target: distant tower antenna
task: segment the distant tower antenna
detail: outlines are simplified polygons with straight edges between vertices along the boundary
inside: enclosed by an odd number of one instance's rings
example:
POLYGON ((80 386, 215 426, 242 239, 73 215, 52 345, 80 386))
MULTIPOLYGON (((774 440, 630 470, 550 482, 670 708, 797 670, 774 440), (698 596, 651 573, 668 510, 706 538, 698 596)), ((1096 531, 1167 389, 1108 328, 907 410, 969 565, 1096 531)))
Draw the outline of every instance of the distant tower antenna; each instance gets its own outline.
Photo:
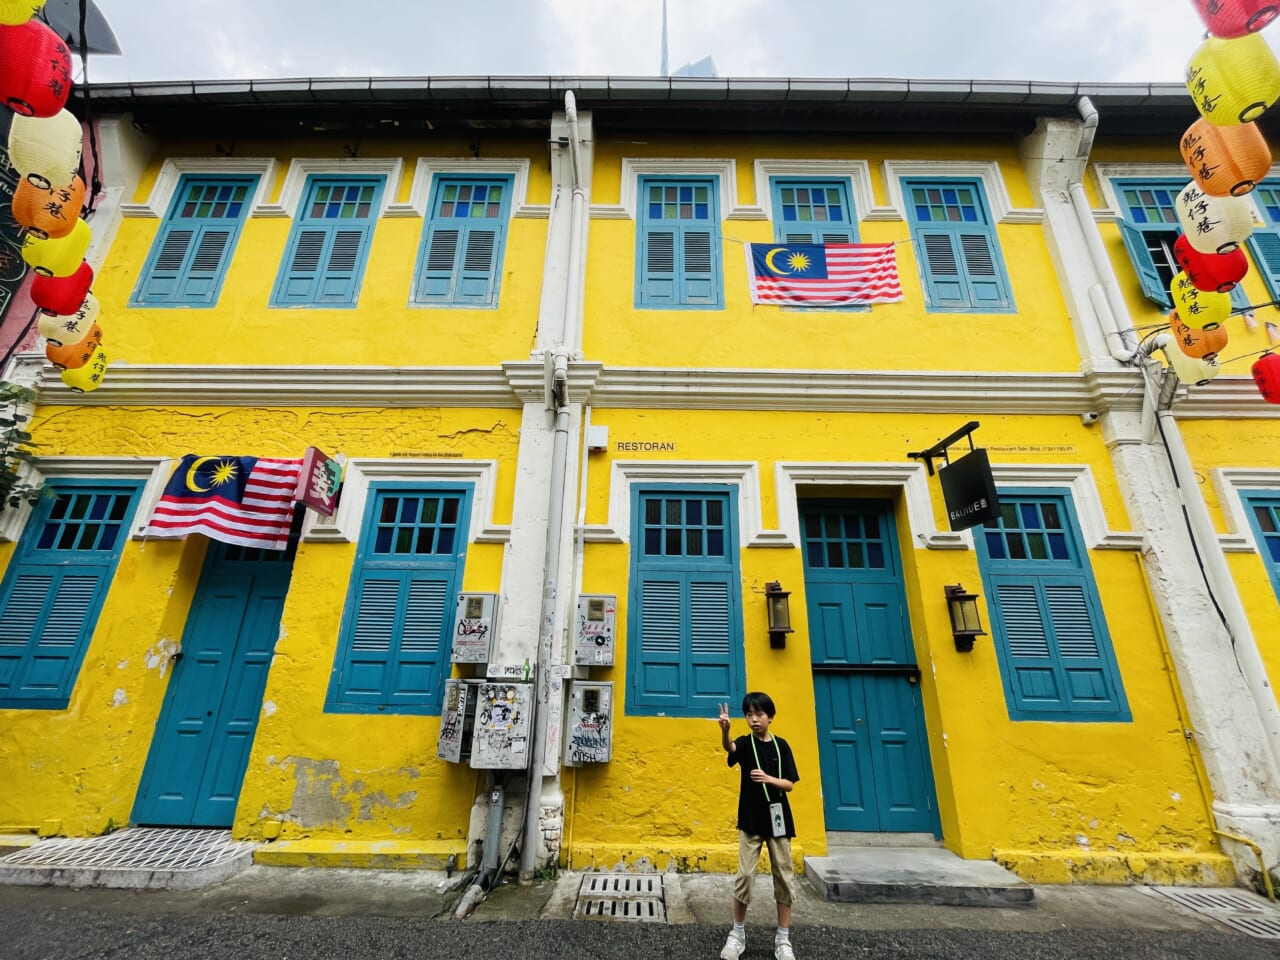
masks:
POLYGON ((661 63, 660 70, 660 75, 666 78, 669 74, 668 63, 668 42, 667 19, 667 0, 663 0, 662 17, 661 63))

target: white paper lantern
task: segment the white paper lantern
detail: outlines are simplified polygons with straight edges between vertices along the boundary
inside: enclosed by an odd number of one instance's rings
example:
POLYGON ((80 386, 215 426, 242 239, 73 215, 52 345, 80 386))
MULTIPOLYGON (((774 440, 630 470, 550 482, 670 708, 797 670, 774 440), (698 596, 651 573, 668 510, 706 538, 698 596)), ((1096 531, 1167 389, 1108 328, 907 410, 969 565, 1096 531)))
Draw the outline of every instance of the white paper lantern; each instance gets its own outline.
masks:
POLYGON ((71 185, 80 164, 83 136, 80 122, 65 109, 51 117, 41 118, 13 115, 8 145, 11 165, 35 185, 44 189, 62 189, 71 185))
POLYGON ((1170 366, 1181 381, 1188 386, 1207 384, 1221 372, 1218 362, 1186 356, 1170 338, 1163 350, 1170 366))
POLYGON ((1251 234, 1253 228, 1251 204, 1242 197, 1208 195, 1194 180, 1180 192, 1175 203, 1176 212, 1184 234, 1193 248, 1202 253, 1225 254, 1237 249, 1251 234))
POLYGON ((38 322, 39 333, 51 343, 59 345, 68 345, 81 342, 89 333, 100 313, 100 303, 93 294, 88 293, 79 311, 70 315, 52 315, 42 314, 38 322))

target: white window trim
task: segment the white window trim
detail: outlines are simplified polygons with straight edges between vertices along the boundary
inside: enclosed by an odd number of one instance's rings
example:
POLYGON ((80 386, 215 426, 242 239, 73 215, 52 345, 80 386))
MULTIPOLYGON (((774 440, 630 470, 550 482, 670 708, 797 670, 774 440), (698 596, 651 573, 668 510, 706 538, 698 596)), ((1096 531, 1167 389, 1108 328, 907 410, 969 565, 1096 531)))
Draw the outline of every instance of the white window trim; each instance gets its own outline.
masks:
POLYGON ((440 158, 418 158, 408 201, 404 203, 391 203, 386 207, 385 217, 427 218, 434 177, 444 174, 470 176, 509 175, 514 178, 510 205, 510 218, 548 219, 550 214, 549 204, 530 205, 527 201, 530 161, 526 159, 499 160, 468 157, 440 158))
MULTIPOLYGON (((53 479, 115 480, 120 479, 145 481, 134 516, 133 525, 128 535, 130 539, 142 539, 142 533, 169 478, 174 460, 160 457, 39 457, 29 465, 24 464, 21 472, 29 482, 40 483, 53 479)), ((0 512, 0 541, 17 542, 32 512, 31 504, 23 505, 0 512)))
POLYGON ((278 201, 273 204, 265 203, 255 208, 253 216, 292 219, 300 205, 308 176, 317 175, 342 177, 351 176, 384 176, 386 180, 381 196, 377 217, 384 217, 399 194, 404 164, 402 159, 299 159, 291 161, 285 176, 278 201))
POLYGON ((257 174, 258 180, 249 208, 249 216, 264 216, 263 210, 268 206, 267 201, 276 179, 277 161, 272 158, 247 158, 186 157, 165 159, 146 201, 138 203, 121 203, 119 209, 122 217, 159 219, 166 215, 181 177, 186 174, 218 176, 246 175, 257 174))
POLYGON ((710 177, 718 179, 718 204, 721 220, 763 220, 765 216, 762 207, 738 205, 737 166, 734 159, 699 159, 677 158, 656 159, 640 158, 623 158, 621 167, 620 204, 592 204, 590 210, 591 219, 637 220, 638 184, 640 176, 710 177))
POLYGON ((350 458, 346 463, 340 503, 333 517, 323 517, 308 509, 302 532, 303 542, 359 543, 371 483, 386 481, 425 482, 465 482, 473 484, 473 490, 468 538, 471 543, 504 543, 510 540, 511 525, 494 523, 493 513, 496 497, 497 461, 461 460, 421 460, 350 458))
MULTIPOLYGON (((1094 209, 1093 215, 1096 222, 1115 222, 1126 219, 1124 215, 1124 204, 1120 201, 1114 181, 1118 179, 1157 179, 1180 180, 1185 184, 1191 182, 1191 176, 1185 164, 1177 163, 1099 163, 1093 164, 1100 190, 1106 205, 1103 209, 1094 209)), ((1251 215, 1255 224, 1264 224, 1261 212, 1251 194, 1245 196, 1250 205, 1251 215)), ((1178 224, 1169 224, 1169 230, 1179 230, 1178 224)))
POLYGON ((993 221, 1000 223, 1041 223, 1044 218, 1043 208, 1017 208, 1013 206, 998 162, 967 162, 910 160, 884 160, 883 166, 886 185, 889 197, 889 207, 880 208, 877 215, 867 219, 906 220, 907 205, 902 188, 902 178, 958 178, 977 179, 982 181, 993 221))
POLYGON ((754 163, 757 204, 764 218, 776 224, 772 203, 772 182, 775 178, 838 179, 849 183, 856 222, 872 219, 886 219, 885 215, 894 213, 892 208, 875 206, 869 163, 865 160, 757 159, 754 163))
POLYGON ((1270 491, 1280 494, 1280 469, 1252 468, 1217 468, 1211 472, 1218 494, 1221 508, 1229 529, 1229 533, 1217 535, 1222 549, 1227 552, 1255 552, 1262 556, 1263 550, 1255 538, 1252 524, 1242 496, 1245 491, 1270 491))
MULTIPOLYGON (((1041 487, 1068 487, 1087 550, 1141 550, 1145 543, 1145 536, 1137 532, 1116 531, 1109 527, 1102 505, 1101 496, 1091 469, 1088 465, 1054 464, 992 464, 992 475, 997 485, 1041 487)), ((972 542, 972 531, 964 531, 972 542)))

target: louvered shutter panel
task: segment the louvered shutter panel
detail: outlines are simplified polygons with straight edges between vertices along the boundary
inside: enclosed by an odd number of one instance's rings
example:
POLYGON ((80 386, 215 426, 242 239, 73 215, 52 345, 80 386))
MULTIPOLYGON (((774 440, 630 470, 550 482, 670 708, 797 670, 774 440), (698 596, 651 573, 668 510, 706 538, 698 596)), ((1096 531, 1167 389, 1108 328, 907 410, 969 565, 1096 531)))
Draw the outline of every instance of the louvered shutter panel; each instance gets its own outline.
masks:
POLYGON ((1003 308, 1009 305, 1009 300, 1001 272, 997 264, 994 237, 986 233, 960 232, 958 238, 973 305, 977 307, 1003 308))
POLYGON ((702 574, 693 574, 688 582, 688 616, 690 644, 689 690, 688 705, 695 708, 703 704, 709 711, 715 704, 731 700, 732 672, 731 646, 733 635, 731 616, 730 585, 727 579, 711 579, 702 574))
POLYGON ((0 604, 0 697, 7 697, 15 692, 14 684, 23 667, 28 645, 38 634, 38 628, 43 623, 46 604, 53 596, 54 575, 23 572, 14 578, 6 596, 0 604))
POLYGON ((1119 226, 1123 241, 1146 298, 1167 309, 1173 306, 1171 297, 1162 280, 1147 246, 1143 233, 1127 221, 1119 220, 1119 226))
POLYGON ((196 232, 194 226, 167 226, 158 242, 157 252, 152 263, 145 273, 140 296, 141 301, 166 301, 172 298, 176 290, 196 232))
POLYGON ((714 280, 714 258, 710 231, 684 229, 682 233, 682 249, 684 296, 682 302, 688 304, 704 304, 715 303, 717 299, 714 280))
POLYGON ((1059 666, 1051 645, 1051 627, 1038 583, 1032 579, 1001 576, 994 579, 996 598, 1009 652, 1015 703, 1020 709, 1039 710, 1066 710, 1066 705, 1062 690, 1059 666))
POLYGON ((465 242, 464 255, 457 299, 468 302, 487 302, 491 300, 495 277, 498 240, 497 231, 473 228, 468 231, 465 242))
POLYGON ((436 577, 410 574, 404 587, 405 599, 398 649, 388 702, 415 704, 438 702, 447 602, 451 592, 451 580, 448 576, 436 577))
POLYGON ((949 232, 921 229, 919 233, 919 240, 924 250, 917 250, 917 256, 923 256, 927 294, 931 306, 969 306, 968 294, 962 274, 955 235, 949 232))
POLYGON ((460 229, 452 227, 447 228, 437 227, 431 230, 427 243, 426 262, 420 275, 417 299, 449 299, 452 293, 454 273, 462 234, 460 229))
POLYGON ((676 302, 676 232, 670 229, 656 230, 647 231, 645 239, 645 269, 642 302, 652 304, 671 304, 676 302))
POLYGON ((401 597, 406 579, 403 573, 370 574, 360 582, 353 625, 347 638, 344 662, 340 665, 341 676, 339 686, 341 700, 350 703, 383 703, 390 685, 390 669, 393 638, 401 626, 404 613, 401 597))
POLYGON ((678 703, 682 700, 684 667, 682 651, 682 580, 678 575, 668 579, 645 578, 640 585, 640 618, 639 659, 636 672, 636 690, 638 702, 648 704, 678 703))
POLYGON ((73 684, 73 668, 92 631, 90 615, 96 613, 107 579, 102 571, 55 568, 27 567, 14 578, 8 595, 0 605, 0 695, 22 698, 68 698, 73 684))
POLYGON ((202 227, 194 247, 194 254, 191 258, 181 285, 180 300, 189 303, 212 303, 219 288, 234 233, 230 228, 220 227, 202 227))
POLYGON ((321 227, 296 228, 287 257, 287 265, 278 301, 284 304, 314 303, 320 282, 321 268, 331 230, 321 227))
POLYGON ((1255 230, 1247 242, 1255 263, 1266 282, 1273 299, 1280 299, 1280 231, 1255 230))
POLYGON ((352 303, 356 297, 356 284, 363 258, 367 229, 343 227, 333 227, 317 296, 316 303, 352 303))
POLYGON ((1045 602, 1063 677, 1064 692, 1074 708, 1094 710, 1117 707, 1115 694, 1110 681, 1106 663, 1100 651, 1097 633, 1089 607, 1085 582, 1067 578, 1042 580, 1045 602))

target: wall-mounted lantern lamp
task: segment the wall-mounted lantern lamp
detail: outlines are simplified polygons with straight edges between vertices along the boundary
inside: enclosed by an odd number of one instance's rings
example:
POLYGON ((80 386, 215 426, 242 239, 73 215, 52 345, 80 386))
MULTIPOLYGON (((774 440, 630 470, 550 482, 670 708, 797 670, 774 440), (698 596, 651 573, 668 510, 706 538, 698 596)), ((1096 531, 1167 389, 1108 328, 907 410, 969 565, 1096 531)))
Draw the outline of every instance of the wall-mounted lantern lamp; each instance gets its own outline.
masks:
POLYGON ((770 642, 770 647, 780 649, 786 646, 786 634, 793 632, 790 620, 789 602, 790 592, 782 589, 779 581, 765 583, 765 594, 770 642))
POLYGON ((972 652, 975 637, 987 635, 982 628, 977 605, 978 596, 965 591, 961 584, 944 586, 956 649, 961 652, 972 652))

